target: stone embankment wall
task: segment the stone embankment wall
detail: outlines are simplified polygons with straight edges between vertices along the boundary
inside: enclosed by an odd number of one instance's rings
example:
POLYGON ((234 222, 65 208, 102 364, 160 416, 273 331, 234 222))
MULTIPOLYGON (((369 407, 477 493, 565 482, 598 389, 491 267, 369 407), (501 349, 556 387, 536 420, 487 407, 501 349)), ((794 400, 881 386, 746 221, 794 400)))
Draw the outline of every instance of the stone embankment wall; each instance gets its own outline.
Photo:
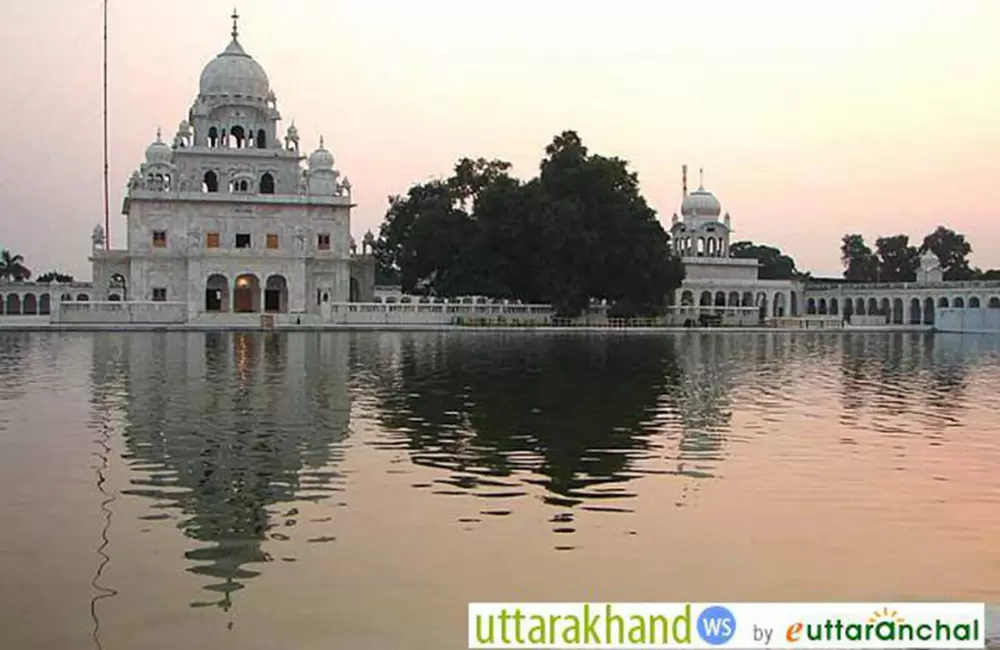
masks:
POLYGON ((89 302, 72 302, 58 303, 58 308, 51 314, 51 322, 63 324, 179 324, 186 323, 188 319, 186 303, 176 302, 147 302, 131 301, 127 302, 111 301, 105 302, 91 301, 89 302))
POLYGON ((971 333, 1000 333, 1000 309, 992 308, 938 308, 935 321, 935 329, 942 332, 971 333))

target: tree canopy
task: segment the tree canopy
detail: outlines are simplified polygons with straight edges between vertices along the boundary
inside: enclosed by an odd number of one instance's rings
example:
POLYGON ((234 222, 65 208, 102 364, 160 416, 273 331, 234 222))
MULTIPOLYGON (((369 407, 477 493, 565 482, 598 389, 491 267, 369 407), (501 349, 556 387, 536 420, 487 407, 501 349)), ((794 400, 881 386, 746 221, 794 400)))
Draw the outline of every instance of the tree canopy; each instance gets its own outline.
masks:
POLYGON ((32 275, 31 271, 23 265, 24 257, 18 254, 14 254, 7 250, 2 250, 0 253, 0 279, 19 281, 27 281, 32 275))
POLYGON ((965 236, 944 226, 939 226, 936 230, 925 236, 920 247, 910 244, 909 235, 903 234, 877 238, 874 252, 867 244, 861 234, 844 234, 841 247, 841 260, 844 267, 844 276, 848 281, 865 282, 915 282, 920 256, 929 249, 940 259, 944 279, 950 281, 982 279, 998 279, 997 270, 981 271, 970 266, 968 258, 972 249, 965 236))
POLYGON ((740 258, 755 259, 759 261, 758 278, 764 280, 803 278, 804 274, 798 271, 794 259, 777 248, 772 246, 745 241, 739 241, 730 245, 730 253, 732 257, 740 258))
POLYGON ((511 165, 506 161, 464 158, 458 161, 450 178, 414 185, 405 196, 392 196, 374 249, 382 278, 398 273, 403 291, 447 297, 470 295, 552 304, 560 315, 579 315, 593 299, 607 299, 612 305, 612 313, 624 316, 661 313, 673 291, 680 286, 685 273, 679 257, 673 252, 666 232, 640 193, 638 179, 622 159, 589 153, 576 132, 564 131, 547 146, 538 177, 524 182, 510 175, 511 165))
POLYGON ((47 283, 54 282, 67 283, 75 281, 72 275, 63 273, 55 270, 51 270, 41 275, 37 276, 35 281, 41 283, 47 283))

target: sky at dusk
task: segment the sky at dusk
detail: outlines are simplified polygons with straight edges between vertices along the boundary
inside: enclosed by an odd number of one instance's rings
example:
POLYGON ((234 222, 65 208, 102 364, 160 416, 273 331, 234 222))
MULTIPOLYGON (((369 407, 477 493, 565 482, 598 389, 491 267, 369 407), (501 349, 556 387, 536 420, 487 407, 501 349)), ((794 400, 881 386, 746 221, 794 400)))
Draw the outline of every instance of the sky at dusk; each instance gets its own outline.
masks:
MULTIPOLYGON (((522 178, 534 175, 545 145, 560 131, 574 128, 593 152, 625 158, 638 174, 643 192, 667 228, 681 198, 680 167, 705 168, 705 183, 732 216, 735 237, 778 246, 815 275, 840 274, 839 239, 848 231, 870 238, 904 232, 919 240, 941 223, 968 235, 977 267, 1000 267, 1000 4, 994 0, 846 0, 841 2, 674 0, 463 0, 239 0, 240 42, 268 73, 283 119, 280 135, 294 118, 306 154, 317 146, 320 134, 354 187, 353 233, 357 237, 381 223, 388 195, 403 192, 413 183, 448 174, 460 156, 505 158, 522 178)), ((0 79, 8 102, 0 126, 0 246, 21 253, 36 274, 55 268, 89 280, 90 231, 103 220, 101 0, 11 0, 0 3, 0 79)), ((160 126, 168 143, 197 95, 199 72, 230 40, 232 0, 109 0, 109 130, 112 245, 125 245, 125 218, 120 213, 125 184, 160 126)))

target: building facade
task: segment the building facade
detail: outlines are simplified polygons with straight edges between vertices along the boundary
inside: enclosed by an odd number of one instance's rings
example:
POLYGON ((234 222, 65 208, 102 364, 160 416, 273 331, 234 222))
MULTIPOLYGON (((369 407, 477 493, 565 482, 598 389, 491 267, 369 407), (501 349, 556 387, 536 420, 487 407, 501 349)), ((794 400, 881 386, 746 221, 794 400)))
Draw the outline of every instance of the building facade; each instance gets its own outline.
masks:
POLYGON ((674 306, 687 307, 745 309, 755 308, 762 317, 798 316, 801 312, 803 285, 799 280, 763 280, 758 277, 759 260, 732 257, 730 252, 732 221, 729 212, 723 213, 720 201, 700 183, 696 190, 687 193, 685 166, 683 197, 679 214, 673 213, 669 231, 675 251, 681 256, 687 276, 674 296, 674 306))
POLYGON ((145 161, 130 177, 122 211, 127 219, 127 243, 124 249, 107 249, 105 231, 98 225, 93 234, 93 299, 184 303, 189 321, 229 313, 322 313, 324 304, 370 300, 374 290, 374 261, 370 254, 371 236, 366 236, 360 256, 350 234, 351 184, 335 167, 335 160, 320 136, 319 145, 307 158, 300 152, 300 138, 293 122, 279 139, 277 99, 263 68, 241 47, 235 13, 230 43, 201 72, 198 96, 168 145, 159 133, 145 153, 145 161))

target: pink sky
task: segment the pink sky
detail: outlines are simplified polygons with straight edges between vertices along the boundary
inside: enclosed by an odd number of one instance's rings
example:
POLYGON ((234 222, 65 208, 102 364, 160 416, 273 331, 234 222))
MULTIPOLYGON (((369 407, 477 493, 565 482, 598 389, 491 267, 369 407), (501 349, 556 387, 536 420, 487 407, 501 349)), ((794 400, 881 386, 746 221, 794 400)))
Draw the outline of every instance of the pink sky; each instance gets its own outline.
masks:
MULTIPOLYGON (((779 246, 814 274, 839 274, 839 239, 847 231, 871 238, 904 232, 919 240, 941 223, 965 233, 974 247, 973 264, 1000 268, 1000 1, 852 0, 837 3, 722 0, 659 1, 479 0, 391 0, 243 0, 239 2, 241 43, 267 70, 285 122, 294 117, 307 152, 316 147, 320 133, 355 189, 354 234, 378 229, 388 196, 431 176, 446 175, 459 156, 499 157, 513 162, 518 176, 534 175, 545 145, 562 129, 576 129, 594 152, 626 158, 639 175, 644 194, 667 225, 680 200, 680 166, 705 167, 705 182, 732 215, 736 237, 779 246)), ((88 280, 89 231, 103 219, 101 127, 101 0, 31 0, 0 3, 0 53, 8 108, 0 125, 0 184, 1 246, 21 253, 36 274, 54 267, 88 280)), ((125 224, 120 209, 126 179, 139 164, 159 125, 169 140, 195 98, 200 69, 228 44, 232 2, 216 0, 109 0, 111 214, 113 245, 124 245, 125 224)))

